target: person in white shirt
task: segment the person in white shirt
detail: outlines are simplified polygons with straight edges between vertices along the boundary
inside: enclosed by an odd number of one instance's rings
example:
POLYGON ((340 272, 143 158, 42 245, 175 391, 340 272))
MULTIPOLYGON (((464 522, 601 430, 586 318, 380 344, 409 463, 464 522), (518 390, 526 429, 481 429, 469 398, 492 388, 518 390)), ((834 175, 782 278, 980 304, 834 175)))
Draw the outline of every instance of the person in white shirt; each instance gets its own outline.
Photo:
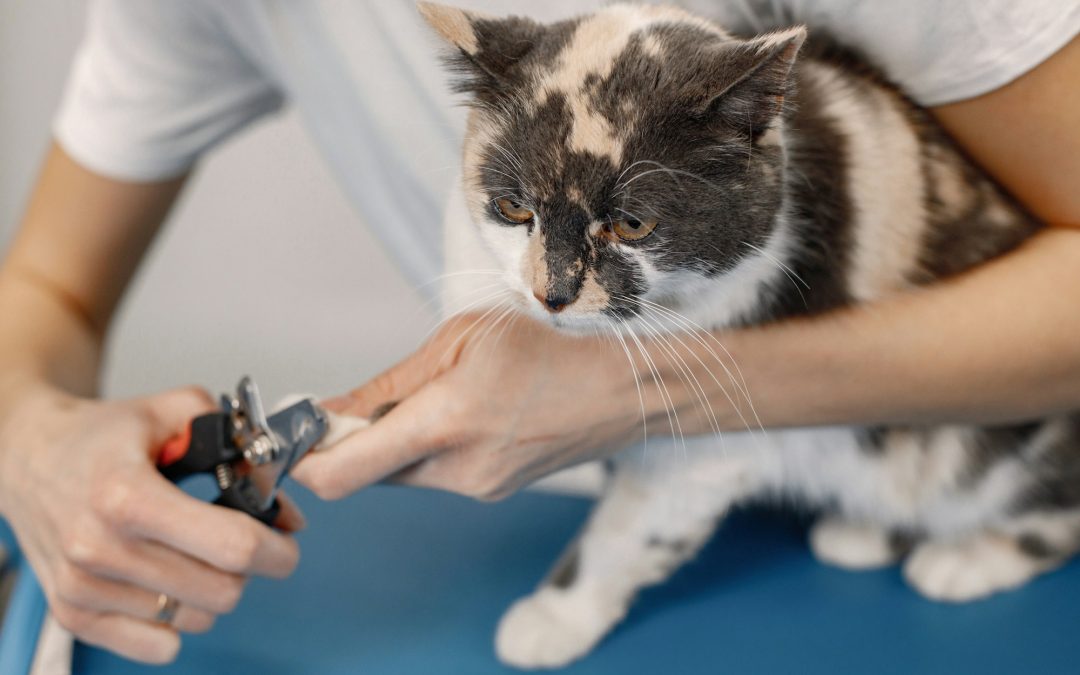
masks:
MULTIPOLYGON (((452 186, 450 174, 428 169, 457 163, 463 116, 447 89, 425 29, 411 2, 101 1, 95 3, 55 127, 55 137, 19 232, 0 272, 0 312, 21 319, 0 324, 0 514, 10 521, 59 621, 83 639, 135 659, 163 663, 177 654, 181 633, 206 630, 238 601, 247 575, 289 575, 299 556, 294 539, 243 516, 190 499, 161 478, 153 467, 153 449, 212 404, 205 392, 189 387, 125 402, 96 399, 102 342, 117 303, 154 234, 200 156, 232 133, 286 103, 296 106, 347 193, 411 281, 428 282, 441 268, 436 217, 452 186), (180 608, 168 624, 159 623, 163 597, 180 608)), ((752 388, 765 426, 944 421, 1000 422, 1080 407, 1080 314, 1075 309, 1080 280, 1080 88, 1080 3, 1070 0, 868 3, 851 0, 695 0, 685 5, 734 29, 754 31, 795 21, 822 28, 869 54, 918 102, 928 107, 969 153, 1050 227, 1013 254, 939 287, 883 303, 872 312, 852 311, 722 336, 752 388), (895 325, 933 327, 898 336, 895 325)), ((636 397, 634 379, 616 353, 519 321, 495 347, 475 353, 464 330, 474 316, 455 321, 412 357, 328 405, 364 416, 386 401, 424 395, 430 414, 405 426, 377 426, 298 466, 295 476, 324 498, 338 498, 381 479, 440 488, 486 499, 500 497, 553 471, 626 445, 639 434, 638 408, 605 403, 636 397), (435 356, 464 334, 460 359, 436 372, 435 356), (581 368, 618 357, 606 376, 581 380, 581 368)), ((586 11, 600 3, 562 0, 539 3, 462 2, 472 9, 552 19, 586 11)), ((721 427, 740 429, 739 411, 717 409, 721 427)), ((696 394, 672 384, 673 405, 692 405, 696 394)), ((278 525, 287 532, 302 520, 288 507, 278 525)), ((654 413, 665 404, 646 400, 654 413)))

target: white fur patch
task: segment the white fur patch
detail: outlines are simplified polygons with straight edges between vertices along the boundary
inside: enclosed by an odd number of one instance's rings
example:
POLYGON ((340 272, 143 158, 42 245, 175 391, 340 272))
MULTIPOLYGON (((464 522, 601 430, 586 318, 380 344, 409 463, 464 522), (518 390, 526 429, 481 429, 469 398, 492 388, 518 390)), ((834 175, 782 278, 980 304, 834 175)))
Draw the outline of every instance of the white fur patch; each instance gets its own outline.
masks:
POLYGON ((848 192, 854 212, 852 230, 855 237, 848 282, 855 300, 868 301, 910 287, 909 280, 915 272, 926 225, 923 197, 925 188, 920 161, 919 143, 914 131, 891 96, 876 88, 857 88, 832 68, 809 62, 803 71, 821 88, 824 109, 846 141, 848 192))
POLYGON ((931 541, 918 546, 904 566, 904 576, 920 593, 934 600, 954 602, 964 602, 979 599, 998 592, 1018 587, 1052 565, 1028 556, 1018 549, 1014 540, 1004 536, 987 533, 962 541, 931 541))
POLYGON ((787 266, 792 244, 788 225, 781 214, 766 245, 759 247, 746 246, 742 251, 745 255, 733 269, 718 276, 709 278, 691 271, 663 272, 652 265, 647 256, 636 251, 631 253, 642 268, 649 289, 646 299, 662 304, 682 314, 690 320, 708 329, 717 329, 727 326, 761 306, 762 294, 783 284, 793 284, 799 292, 803 292, 802 281, 795 277, 787 266))
POLYGON ((602 115, 591 110, 584 96, 574 96, 568 99, 572 120, 571 132, 568 140, 570 149, 576 152, 586 152, 596 155, 609 157, 614 164, 618 164, 622 161, 623 145, 622 140, 617 136, 609 121, 602 115))
POLYGON ((876 525, 849 522, 839 518, 824 518, 817 521, 810 531, 810 545, 813 552, 820 561, 849 570, 872 569, 890 565, 897 561, 898 557, 891 544, 886 530, 876 525))
POLYGON ((370 419, 324 411, 328 419, 328 430, 319 444, 318 449, 324 449, 332 447, 357 431, 371 427, 370 419))
POLYGON ((566 592, 549 587, 545 587, 513 604, 503 616, 498 625, 495 642, 496 652, 502 663, 520 668, 558 668, 566 665, 588 653, 625 611, 625 604, 617 601, 612 607, 599 598, 589 596, 579 591, 566 592))

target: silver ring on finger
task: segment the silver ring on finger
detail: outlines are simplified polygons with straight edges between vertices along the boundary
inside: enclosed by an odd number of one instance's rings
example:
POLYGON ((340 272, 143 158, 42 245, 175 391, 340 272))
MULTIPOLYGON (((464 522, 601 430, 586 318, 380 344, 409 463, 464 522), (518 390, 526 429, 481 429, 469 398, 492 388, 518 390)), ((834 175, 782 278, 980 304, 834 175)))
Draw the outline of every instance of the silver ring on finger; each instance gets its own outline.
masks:
POLYGON ((174 621, 180 606, 180 602, 167 594, 161 593, 158 598, 157 609, 155 619, 156 623, 171 627, 174 621))

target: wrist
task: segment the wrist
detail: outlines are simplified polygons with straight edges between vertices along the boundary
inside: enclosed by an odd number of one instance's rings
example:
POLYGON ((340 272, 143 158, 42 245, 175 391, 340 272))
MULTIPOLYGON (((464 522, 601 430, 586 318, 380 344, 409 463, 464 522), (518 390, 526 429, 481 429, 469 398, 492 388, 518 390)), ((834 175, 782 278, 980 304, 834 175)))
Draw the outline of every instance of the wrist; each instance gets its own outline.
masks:
POLYGON ((778 423, 773 408, 775 403, 765 385, 784 375, 774 372, 780 365, 772 355, 778 352, 757 348, 768 328, 753 328, 717 334, 701 330, 665 334, 662 341, 639 339, 651 358, 638 357, 638 374, 644 390, 650 433, 663 436, 680 431, 685 435, 698 435, 722 432, 755 430, 778 423), (761 362, 755 357, 760 354, 769 355, 769 360, 761 362))
POLYGON ((36 411, 44 405, 58 406, 62 400, 72 396, 46 380, 23 373, 7 373, 0 381, 0 514, 7 514, 6 496, 10 494, 11 486, 19 481, 19 467, 25 464, 25 459, 18 457, 26 446, 19 440, 23 435, 18 429, 21 424, 40 425, 44 422, 36 411))

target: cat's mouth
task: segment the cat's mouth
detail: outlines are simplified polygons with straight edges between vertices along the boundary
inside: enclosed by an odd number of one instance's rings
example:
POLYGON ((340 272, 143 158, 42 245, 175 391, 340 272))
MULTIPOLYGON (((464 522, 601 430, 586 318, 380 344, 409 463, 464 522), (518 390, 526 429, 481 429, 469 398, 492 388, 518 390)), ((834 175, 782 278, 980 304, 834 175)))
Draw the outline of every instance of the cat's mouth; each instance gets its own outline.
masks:
POLYGON ((575 313, 571 311, 553 313, 532 304, 535 306, 528 306, 527 313, 535 319, 550 326, 563 333, 577 336, 594 335, 598 332, 614 329, 618 330, 626 321, 628 317, 616 316, 603 311, 587 311, 575 313))

